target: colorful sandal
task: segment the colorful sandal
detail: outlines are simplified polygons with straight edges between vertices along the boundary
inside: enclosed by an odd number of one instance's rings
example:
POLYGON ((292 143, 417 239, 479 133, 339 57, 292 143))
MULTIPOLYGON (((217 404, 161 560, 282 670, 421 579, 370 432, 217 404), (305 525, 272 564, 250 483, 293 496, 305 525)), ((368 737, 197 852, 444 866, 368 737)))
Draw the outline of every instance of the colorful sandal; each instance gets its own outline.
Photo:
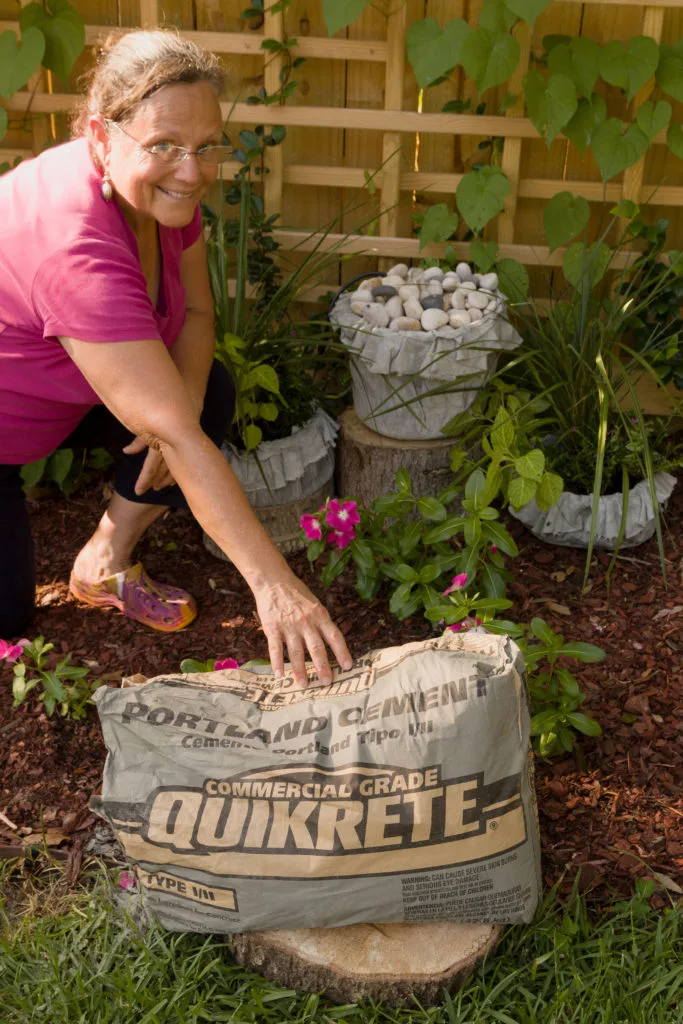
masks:
POLYGON ((159 631, 171 632, 186 628, 197 616, 197 607, 194 598, 184 590, 152 580, 144 570, 142 563, 138 562, 128 569, 113 575, 95 584, 79 580, 71 573, 69 590, 79 600, 89 605, 99 607, 114 606, 126 616, 159 631))

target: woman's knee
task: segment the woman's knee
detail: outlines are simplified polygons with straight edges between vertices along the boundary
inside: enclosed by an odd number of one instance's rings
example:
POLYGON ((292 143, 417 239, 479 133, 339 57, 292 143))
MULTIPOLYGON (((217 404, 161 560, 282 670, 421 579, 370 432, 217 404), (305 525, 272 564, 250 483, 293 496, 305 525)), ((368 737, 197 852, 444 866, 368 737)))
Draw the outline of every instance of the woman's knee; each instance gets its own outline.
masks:
POLYGON ((227 369, 218 360, 214 360, 208 379, 203 410, 200 421, 203 430, 219 447, 225 439, 234 416, 236 397, 235 387, 231 376, 227 369))

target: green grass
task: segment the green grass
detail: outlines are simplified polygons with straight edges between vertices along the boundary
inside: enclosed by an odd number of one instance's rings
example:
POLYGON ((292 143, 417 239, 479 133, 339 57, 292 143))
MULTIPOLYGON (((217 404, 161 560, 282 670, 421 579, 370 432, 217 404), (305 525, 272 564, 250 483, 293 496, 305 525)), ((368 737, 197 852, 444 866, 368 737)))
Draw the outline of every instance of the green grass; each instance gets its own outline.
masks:
POLYGON ((257 1022, 261 1024, 330 1024, 341 1020, 350 1024, 495 1024, 675 1024, 683 1019, 683 906, 656 914, 639 895, 592 917, 578 895, 563 906, 551 894, 532 926, 511 929, 494 955, 462 991, 444 999, 439 1007, 394 1009, 379 1005, 333 1006, 320 996, 288 991, 230 963, 220 938, 170 934, 154 928, 143 935, 116 907, 111 881, 97 868, 90 888, 65 894, 63 886, 49 904, 50 913, 41 915, 35 899, 35 882, 18 918, 5 916, 23 889, 5 889, 5 902, 0 907, 0 1018, 4 1024, 203 1024, 207 1022, 257 1022))

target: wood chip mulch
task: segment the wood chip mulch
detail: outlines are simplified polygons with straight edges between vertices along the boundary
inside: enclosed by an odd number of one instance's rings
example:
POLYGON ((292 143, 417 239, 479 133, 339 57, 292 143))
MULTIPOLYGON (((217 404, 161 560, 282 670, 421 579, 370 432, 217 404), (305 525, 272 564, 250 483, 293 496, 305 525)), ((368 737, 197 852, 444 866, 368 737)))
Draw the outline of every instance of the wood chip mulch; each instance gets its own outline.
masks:
MULTIPOLYGON (((537 758, 536 767, 545 882, 567 892, 580 866, 582 886, 598 904, 616 892, 629 894, 637 877, 654 877, 661 887, 653 902, 662 906, 683 888, 683 489, 679 486, 669 506, 666 548, 668 585, 662 581, 655 542, 622 553, 608 594, 605 583, 606 555, 599 553, 593 561, 590 592, 581 595, 584 552, 544 546, 512 520, 509 525, 522 550, 513 565, 515 607, 505 614, 524 622, 539 614, 569 639, 596 642, 609 656, 601 664, 578 666, 577 676, 589 696, 585 708, 599 720, 605 733, 599 740, 584 739, 573 755, 551 760, 537 758)), ((183 634, 156 634, 116 613, 79 606, 66 592, 72 558, 90 534, 105 505, 105 485, 97 484, 66 501, 60 498, 32 502, 31 512, 38 557, 38 612, 30 636, 43 635, 112 686, 124 675, 177 671, 184 657, 265 657, 267 650, 246 584, 229 564, 217 561, 204 549, 199 528, 187 512, 169 512, 140 544, 139 555, 151 575, 187 588, 199 599, 199 619, 183 634)), ((11 667, 0 662, 0 845, 39 840, 42 831, 51 846, 80 849, 95 825, 87 800, 99 790, 105 752, 96 713, 92 709, 83 723, 47 718, 33 698, 13 712, 11 708, 11 667)), ((431 635, 429 623, 417 618, 399 624, 390 614, 386 602, 360 603, 350 581, 341 580, 325 591, 301 554, 290 563, 326 604, 356 656, 371 648, 407 642, 431 635)))

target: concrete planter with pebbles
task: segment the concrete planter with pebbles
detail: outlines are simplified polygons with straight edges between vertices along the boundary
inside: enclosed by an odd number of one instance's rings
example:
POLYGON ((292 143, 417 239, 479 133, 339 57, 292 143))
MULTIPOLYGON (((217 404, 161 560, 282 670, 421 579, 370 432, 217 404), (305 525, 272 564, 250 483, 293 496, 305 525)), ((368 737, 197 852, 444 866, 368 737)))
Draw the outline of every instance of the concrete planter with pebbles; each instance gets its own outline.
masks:
POLYGON ((330 320, 340 328, 341 340, 350 348, 354 406, 359 417, 374 431, 395 439, 420 440, 439 438, 443 427, 452 417, 468 408, 495 368, 500 350, 515 348, 522 341, 505 317, 505 297, 499 292, 497 275, 477 275, 464 263, 446 274, 438 266, 423 270, 399 264, 382 277, 366 279, 354 293, 341 295, 330 312, 330 320), (443 393, 429 394, 439 388, 443 393))

